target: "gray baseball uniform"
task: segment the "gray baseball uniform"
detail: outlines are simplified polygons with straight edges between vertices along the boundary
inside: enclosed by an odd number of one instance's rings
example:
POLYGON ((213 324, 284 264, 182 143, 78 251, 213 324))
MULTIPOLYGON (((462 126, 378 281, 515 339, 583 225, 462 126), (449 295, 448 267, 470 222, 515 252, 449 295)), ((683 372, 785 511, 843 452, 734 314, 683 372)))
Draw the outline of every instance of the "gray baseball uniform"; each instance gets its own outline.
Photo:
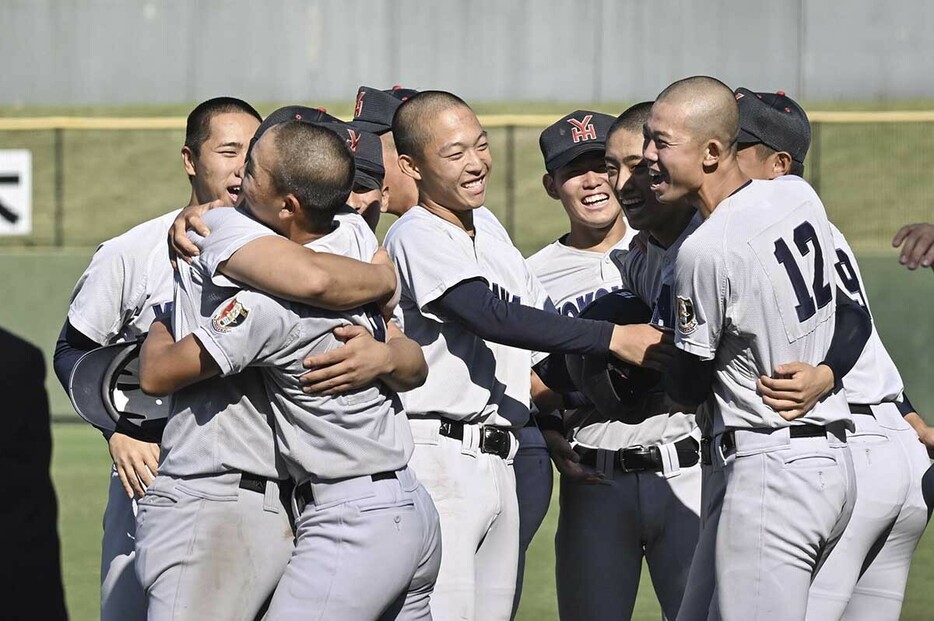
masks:
MULTIPOLYGON (((313 498, 296 512, 296 547, 269 607, 268 617, 277 619, 294 618, 373 619, 378 618, 430 619, 428 601, 441 558, 438 518, 430 498, 407 467, 413 444, 407 420, 397 395, 378 382, 339 396, 320 396, 303 393, 297 378, 306 371, 301 364, 305 357, 342 346, 331 330, 344 325, 361 325, 377 338, 385 338, 385 325, 377 307, 331 312, 279 300, 255 291, 241 291, 224 302, 193 332, 227 377, 253 366, 261 367, 271 399, 277 404, 277 431, 280 449, 293 477, 300 484, 306 483, 313 498)), ((337 218, 338 229, 306 246, 315 250, 369 260, 377 248, 376 238, 356 213, 337 218)), ((216 233, 228 235, 226 229, 259 226, 235 210, 226 210, 205 222, 216 233)), ((214 252, 206 242, 202 261, 210 274, 228 257, 214 252)))
MULTIPOLYGON (((872 333, 856 365, 842 380, 856 429, 848 437, 856 472, 858 495, 851 519, 843 535, 812 584, 808 604, 808 617, 815 620, 849 618, 881 620, 899 618, 913 552, 927 523, 927 511, 921 492, 921 478, 930 461, 915 432, 899 413, 896 403, 902 399, 903 385, 900 375, 873 326, 872 333)), ((831 224, 836 255, 836 281, 839 287, 869 311, 868 298, 854 253, 839 230, 831 224)))
POLYGON ((852 425, 843 393, 831 394, 795 423, 789 423, 763 403, 754 383, 760 375, 770 375, 777 364, 798 360, 817 365, 828 351, 834 327, 833 238, 821 201, 807 183, 796 177, 770 182, 751 181, 722 202, 709 218, 683 243, 676 260, 675 287, 677 306, 676 346, 714 365, 714 453, 725 482, 719 513, 707 517, 687 588, 690 592, 697 569, 715 573, 715 592, 709 609, 689 609, 687 594, 678 618, 775 619, 805 619, 809 584, 843 531, 855 501, 855 477, 844 431, 852 425))
MULTIPOLYGON (((176 392, 174 406, 164 432, 159 474, 138 504, 136 570, 149 599, 149 619, 195 619, 216 618, 252 620, 260 613, 286 568, 294 543, 282 483, 288 475, 277 454, 273 429, 274 404, 269 401, 260 370, 248 369, 234 378, 216 377, 176 392)), ((175 337, 179 340, 210 319, 218 304, 237 290, 219 285, 205 274, 199 258, 191 266, 180 261, 177 275, 173 321, 175 337)), ((244 319, 235 308, 227 314, 228 325, 244 319)), ((224 235, 218 235, 216 243, 228 241, 224 235)))
POLYGON ((475 237, 416 205, 395 223, 386 234, 385 245, 402 275, 401 307, 406 335, 421 344, 430 372, 424 385, 402 395, 416 444, 411 464, 436 503, 440 515, 443 546, 442 564, 432 603, 433 614, 440 619, 509 619, 516 581, 518 541, 518 514, 514 475, 511 464, 517 443, 511 442, 507 459, 479 450, 484 425, 519 429, 529 418, 530 368, 534 357, 527 351, 484 341, 461 326, 435 314, 432 306, 449 288, 469 279, 483 279, 500 298, 523 304, 541 306, 547 297, 495 217, 483 207, 474 211, 475 237), (441 419, 465 423, 460 441, 441 434, 441 419))
MULTIPOLYGON (((97 343, 108 344, 134 339, 147 331, 155 316, 171 309, 173 296, 173 275, 165 239, 166 231, 179 211, 175 210, 134 227, 125 233, 104 243, 98 248, 89 265, 76 284, 69 305, 68 320, 72 326, 97 343)), ((103 521, 103 534, 101 544, 101 621, 146 619, 146 598, 134 571, 136 524, 136 500, 128 497, 117 473, 113 467, 103 521)))
MULTIPOLYGON (((600 485, 578 482, 562 477, 559 520, 556 536, 556 574, 560 616, 565 619, 630 618, 640 581, 643 557, 647 560, 657 596, 666 615, 673 619, 679 607, 697 535, 700 486, 699 464, 666 472, 623 472, 615 457, 618 450, 639 445, 668 445, 695 434, 692 415, 646 412, 645 420, 638 424, 607 420, 590 405, 565 416, 574 425, 569 437, 575 446, 597 449, 597 463, 602 464, 606 482, 600 485)), ((529 263, 560 311, 574 317, 591 301, 622 287, 636 292, 643 301, 654 309, 655 323, 670 330, 673 313, 672 284, 675 252, 687 235, 697 226, 695 222, 668 250, 652 243, 645 254, 638 248, 625 255, 623 274, 611 259, 611 252, 629 247, 625 239, 607 253, 586 252, 555 242, 529 258, 529 263)))

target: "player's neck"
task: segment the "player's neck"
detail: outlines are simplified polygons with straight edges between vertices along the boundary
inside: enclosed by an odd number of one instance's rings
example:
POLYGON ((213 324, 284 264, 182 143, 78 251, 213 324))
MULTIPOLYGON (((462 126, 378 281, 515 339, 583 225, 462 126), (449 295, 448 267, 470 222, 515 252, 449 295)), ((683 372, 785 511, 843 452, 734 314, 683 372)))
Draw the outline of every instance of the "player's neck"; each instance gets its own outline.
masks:
POLYGON ((604 228, 596 228, 577 223, 571 222, 571 230, 564 241, 565 245, 584 251, 603 253, 607 252, 625 237, 627 230, 626 220, 620 215, 608 226, 604 228))
POLYGON ((651 234, 658 244, 667 249, 679 238, 694 217, 695 211, 691 209, 685 209, 683 214, 678 217, 672 219, 663 227, 651 231, 651 234))
POLYGON ((729 163, 720 170, 710 175, 703 186, 699 190, 695 206, 705 219, 709 218, 718 205, 749 181, 749 177, 745 175, 734 161, 729 163))
POLYGON ((456 211, 443 206, 424 195, 419 195, 419 205, 434 215, 462 229, 472 237, 474 234, 473 210, 469 210, 456 211))

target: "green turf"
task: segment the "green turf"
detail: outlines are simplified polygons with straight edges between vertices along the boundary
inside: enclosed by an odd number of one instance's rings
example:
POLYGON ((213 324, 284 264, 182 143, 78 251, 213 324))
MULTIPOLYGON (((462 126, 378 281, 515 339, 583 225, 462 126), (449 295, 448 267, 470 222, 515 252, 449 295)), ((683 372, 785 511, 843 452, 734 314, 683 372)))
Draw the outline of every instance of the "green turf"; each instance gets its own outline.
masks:
MULTIPOLYGON (((85 425, 75 424, 55 424, 53 428, 54 449, 52 470, 60 507, 60 534, 62 541, 63 571, 69 612, 72 619, 80 621, 95 619, 98 615, 99 581, 100 527, 109 476, 109 459, 105 443, 99 434, 85 425)), ((525 587, 518 617, 522 621, 538 621, 556 618, 553 541, 557 515, 557 489, 550 510, 529 551, 525 587)), ((934 537, 926 532, 914 559, 902 620, 919 621, 930 619, 934 604, 934 593, 929 586, 934 580, 934 537)), ((657 621, 661 616, 645 570, 633 618, 637 621, 657 621)))

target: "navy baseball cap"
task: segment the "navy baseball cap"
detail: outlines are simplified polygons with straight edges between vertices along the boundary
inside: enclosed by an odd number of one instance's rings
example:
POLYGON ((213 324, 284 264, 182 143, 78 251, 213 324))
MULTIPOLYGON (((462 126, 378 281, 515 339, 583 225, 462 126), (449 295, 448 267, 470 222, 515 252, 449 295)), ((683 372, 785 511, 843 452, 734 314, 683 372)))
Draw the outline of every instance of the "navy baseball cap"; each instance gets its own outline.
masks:
POLYGON ((314 108, 296 105, 290 105, 278 109, 271 113, 265 118, 257 129, 252 138, 247 153, 247 157, 255 144, 268 129, 278 124, 293 120, 298 120, 313 123, 336 122, 341 122, 339 119, 327 113, 325 108, 314 108))
POLYGON ((382 157, 382 145, 378 136, 370 132, 362 130, 354 122, 348 123, 339 121, 322 123, 320 125, 334 132, 339 136, 344 139, 354 156, 355 170, 354 185, 360 185, 370 189, 381 189, 385 173, 382 157))
POLYGON ((72 371, 69 381, 68 392, 76 412, 85 420, 101 430, 122 433, 146 442, 159 442, 172 406, 172 396, 152 397, 143 393, 139 384, 139 355, 141 340, 104 346, 90 351, 81 356, 72 371))
POLYGON ((586 110, 578 110, 564 117, 544 130, 540 135, 539 144, 544 158, 546 171, 550 174, 582 154, 592 151, 605 152, 608 131, 615 120, 614 116, 586 110))
POLYGON ((404 88, 398 84, 389 89, 380 90, 372 87, 362 86, 358 89, 354 110, 353 123, 359 128, 377 135, 390 131, 394 114, 397 108, 405 101, 419 92, 415 90, 404 88))
POLYGON ((763 144, 776 151, 783 151, 789 153, 793 160, 803 164, 810 144, 811 136, 811 128, 804 110, 782 91, 771 93, 754 92, 742 87, 735 91, 740 117, 740 130, 737 143, 744 144, 763 144))

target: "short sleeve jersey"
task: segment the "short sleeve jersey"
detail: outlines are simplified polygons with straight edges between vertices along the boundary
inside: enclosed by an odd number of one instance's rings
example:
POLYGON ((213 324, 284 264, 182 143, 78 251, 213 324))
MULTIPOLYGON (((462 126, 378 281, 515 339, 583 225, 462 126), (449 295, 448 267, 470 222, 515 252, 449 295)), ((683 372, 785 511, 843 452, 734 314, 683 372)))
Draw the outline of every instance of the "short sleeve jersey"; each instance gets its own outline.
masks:
MULTIPOLYGON (((833 238, 822 202, 810 186, 798 177, 767 181, 751 181, 720 203, 708 219, 684 241, 676 259, 675 288, 677 321, 676 346, 704 360, 715 360, 715 432, 725 428, 783 427, 791 424, 762 402, 755 385, 759 375, 772 375, 775 365, 799 360, 816 366, 825 357, 833 335, 835 310, 833 238)), ((843 392, 826 397, 796 423, 826 424, 837 420, 850 421, 843 392)))
MULTIPOLYGON (((630 243, 625 239, 603 254, 583 251, 566 246, 559 241, 548 246, 531 257, 529 263, 544 283, 555 304, 567 316, 577 316, 586 305, 612 291, 630 287, 626 280, 646 282, 648 292, 643 300, 649 307, 654 305, 654 293, 660 289, 656 282, 660 276, 661 261, 653 263, 654 276, 647 263, 645 254, 637 249, 628 252, 622 260, 623 272, 611 258, 611 252, 624 252, 630 243)), ((645 419, 636 425, 606 419, 592 406, 586 406, 574 411, 566 420, 576 421, 572 433, 573 439, 583 445, 611 450, 638 445, 650 445, 675 441, 690 434, 693 429, 692 416, 681 414, 669 416, 667 412, 645 412, 645 419)))
MULTIPOLYGON (((899 372, 883 344, 873 322, 871 335, 855 365, 843 379, 843 383, 848 403, 860 404, 876 404, 884 402, 900 400, 904 389, 903 382, 899 372)), ((854 254, 843 235, 835 225, 831 224, 835 250, 835 274, 837 287, 871 313, 865 286, 854 254)))
POLYGON ((398 268, 402 283, 401 309, 405 334, 420 344, 430 370, 425 385, 402 394, 403 404, 411 417, 438 415, 454 420, 509 426, 522 426, 528 420, 529 408, 531 353, 525 350, 485 341, 462 326, 437 314, 434 304, 447 290, 464 281, 481 280, 503 301, 533 306, 542 296, 529 288, 535 281, 523 257, 511 242, 494 215, 483 207, 474 211, 475 236, 471 238, 465 231, 417 205, 394 223, 387 233, 384 244, 398 268))
POLYGON ((68 319, 72 326, 98 344, 109 344, 133 339, 147 332, 155 316, 172 311, 174 274, 169 259, 166 237, 169 227, 180 210, 176 210, 141 224, 99 246, 88 267, 76 283, 69 306, 68 319))
MULTIPOLYGON (((277 453, 274 434, 274 405, 268 396, 261 372, 257 369, 248 369, 235 377, 215 377, 175 392, 174 404, 164 432, 160 472, 174 476, 198 476, 240 471, 269 478, 287 478, 287 471, 277 453)), ((239 235, 258 237, 275 233, 233 209, 224 208, 210 211, 203 219, 212 233, 201 241, 201 254, 190 264, 178 261, 173 320, 174 337, 178 340, 195 331, 203 322, 211 320, 217 307, 240 290, 233 282, 214 279, 205 262, 206 258, 217 257, 228 251, 232 254, 238 247, 231 241, 239 235)), ((231 313, 231 322, 237 318, 231 313)))
MULTIPOLYGON (((333 328, 346 325, 361 325, 378 339, 385 339, 385 324, 377 307, 331 312, 277 299, 257 291, 243 290, 221 304, 194 333, 220 367, 225 376, 237 374, 252 366, 262 368, 268 392, 277 406, 276 423, 280 449, 291 475, 298 481, 313 476, 325 479, 336 479, 397 470, 408 462, 413 445, 407 420, 398 396, 378 381, 343 395, 331 397, 305 394, 298 379, 306 370, 301 363, 307 356, 327 352, 343 345, 332 333, 333 328)), ((306 245, 313 250, 348 256, 360 260, 369 260, 378 247, 375 237, 359 216, 354 214, 338 219, 337 230, 306 245)))

